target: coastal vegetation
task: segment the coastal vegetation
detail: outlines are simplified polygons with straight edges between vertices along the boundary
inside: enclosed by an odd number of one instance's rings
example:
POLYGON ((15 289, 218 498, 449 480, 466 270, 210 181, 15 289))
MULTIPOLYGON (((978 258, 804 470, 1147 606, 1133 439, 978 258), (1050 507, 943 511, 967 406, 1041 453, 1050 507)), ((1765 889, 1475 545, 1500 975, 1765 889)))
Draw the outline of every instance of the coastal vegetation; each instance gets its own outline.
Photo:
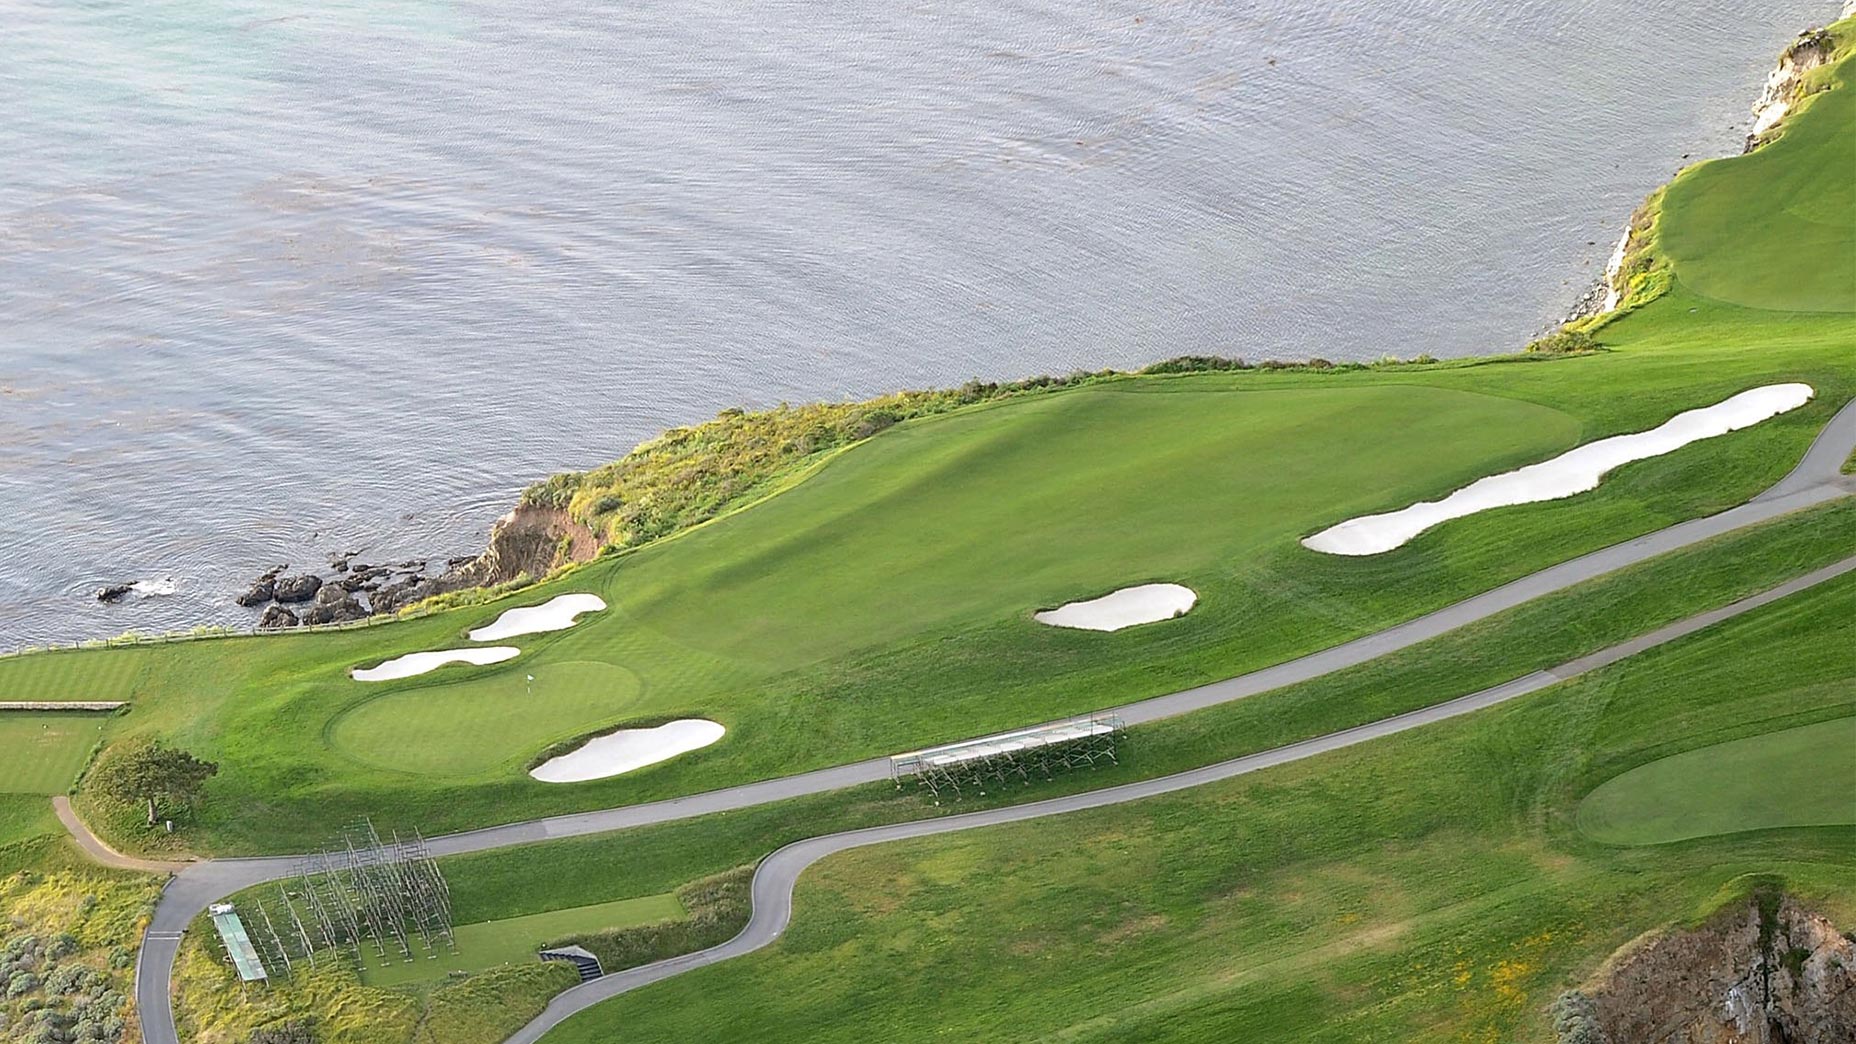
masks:
MULTIPOLYGON (((27 825, 15 819, 12 840, 5 831, 7 798, 0 798, 0 951, 0 1042, 106 1044, 140 1039, 133 1031, 134 1009, 131 999, 135 946, 160 888, 154 877, 100 868, 86 860, 67 839, 57 836, 56 821, 27 825)), ((38 809, 49 807, 43 797, 33 800, 38 809)))

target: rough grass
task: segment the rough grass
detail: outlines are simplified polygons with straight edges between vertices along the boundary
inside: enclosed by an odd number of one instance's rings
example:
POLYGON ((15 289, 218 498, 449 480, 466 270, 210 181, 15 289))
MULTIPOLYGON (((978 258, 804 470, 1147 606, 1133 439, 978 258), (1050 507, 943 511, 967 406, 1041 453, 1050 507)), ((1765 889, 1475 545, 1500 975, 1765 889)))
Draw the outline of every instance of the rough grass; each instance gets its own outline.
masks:
MULTIPOLYGON (((1595 840, 1617 844, 1655 844, 1740 831, 1789 827, 1856 825, 1856 718, 1840 718, 1699 748, 1641 766, 1604 783, 1585 799, 1578 812, 1579 827, 1595 840)), ((1838 695, 1827 689, 1821 694, 1829 703, 1838 695)))
POLYGON ((175 969, 175 1014, 181 1037, 190 1044, 243 1044, 255 1028, 287 1022, 313 1020, 323 1044, 497 1044, 540 1011, 550 997, 578 980, 570 967, 536 961, 491 969, 458 981, 432 986, 370 987, 361 983, 351 956, 322 952, 315 967, 302 967, 294 977, 257 988, 241 988, 235 974, 216 951, 211 926, 202 919, 182 945, 175 969))
MULTIPOLYGON (((1006 1024, 1022 1039, 1125 1041, 1220 1039, 1549 1041, 1545 1003, 1619 945, 1650 926, 1683 917, 1737 876, 1759 869, 1783 874, 1793 890, 1847 914, 1856 904, 1856 832, 1829 828, 1746 834, 1649 849, 1593 845, 1572 824, 1581 796, 1606 774, 1730 736, 1771 732, 1856 691, 1856 579, 1846 578, 1677 643, 1491 712, 1239 780, 1096 812, 862 850, 830 858, 801 881, 795 924, 772 950, 670 980, 596 1007, 548 1037, 549 1044, 610 1040, 621 1026, 627 1041, 803 1041, 977 1039, 1006 1024)), ((1826 769, 1856 772, 1856 751, 1826 769)))

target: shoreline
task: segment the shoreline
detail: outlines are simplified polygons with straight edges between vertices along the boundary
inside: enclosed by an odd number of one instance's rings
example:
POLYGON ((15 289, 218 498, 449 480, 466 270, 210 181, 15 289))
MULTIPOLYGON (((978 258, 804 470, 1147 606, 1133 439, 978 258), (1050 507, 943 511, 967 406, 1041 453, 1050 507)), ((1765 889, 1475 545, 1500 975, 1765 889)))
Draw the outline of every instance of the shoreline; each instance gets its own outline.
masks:
MULTIPOLYGON (((139 634, 133 627, 114 636, 47 642, 22 642, 0 656, 45 649, 94 647, 230 635, 347 628, 424 615, 430 598, 454 598, 447 605, 483 601, 542 580, 576 564, 681 532, 687 524, 636 543, 605 539, 567 507, 530 504, 530 494, 554 480, 529 485, 513 508, 493 522, 477 553, 443 558, 444 568, 428 568, 440 558, 412 558, 381 566, 358 562, 359 551, 328 551, 329 566, 286 574, 283 566, 257 574, 247 591, 224 599, 254 611, 246 625, 204 624, 156 635, 139 634), (292 583, 292 597, 276 597, 276 585, 292 583)), ((1803 31, 1780 55, 1752 106, 1753 128, 1743 151, 1752 152, 1782 125, 1799 100, 1795 95, 1803 77, 1826 62, 1831 54, 1820 27, 1803 31)), ((1600 275, 1549 334, 1572 324, 1599 325, 1626 303, 1630 288, 1619 281, 1640 226, 1633 213, 1600 275)), ((148 580, 105 583, 125 608, 168 592, 143 589, 148 580), (122 599, 133 586, 138 598, 122 599)), ((581 475, 619 467, 667 438, 712 424, 708 420, 689 427, 673 428, 641 443, 624 456, 581 475)), ((1238 369, 1356 369, 1379 364, 1332 364, 1312 358, 1304 363, 1264 362, 1238 369)), ((1455 364, 1483 364, 1515 353, 1493 353, 1448 360, 1455 364)), ((814 404, 820 408, 873 406, 898 396, 891 394, 853 403, 814 404)), ((1166 362, 1131 371, 1103 371, 1089 376, 1145 376, 1166 362)), ((1846 0, 1835 22, 1856 15, 1856 0, 1846 0)), ((759 498, 726 502, 713 518, 759 498)), ((756 415, 732 407, 717 417, 756 415)), ((1012 384, 1066 381, 1071 379, 1042 377, 1012 384)), ((1432 362, 1426 355, 1406 362, 1432 362)))

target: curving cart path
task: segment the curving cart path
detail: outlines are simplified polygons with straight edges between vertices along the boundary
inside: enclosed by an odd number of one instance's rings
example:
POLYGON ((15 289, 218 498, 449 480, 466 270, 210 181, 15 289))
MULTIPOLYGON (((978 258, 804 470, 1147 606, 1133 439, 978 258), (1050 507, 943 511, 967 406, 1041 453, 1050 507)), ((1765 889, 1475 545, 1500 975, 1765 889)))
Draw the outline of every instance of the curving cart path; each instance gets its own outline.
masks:
MULTIPOLYGON (((1170 792, 1279 765, 1488 707, 1601 667, 1856 569, 1856 556, 1753 596, 1676 623, 1580 659, 1437 705, 1260 753, 1168 776, 1011 807, 811 838, 784 847, 762 862, 752 882, 753 914, 743 933, 717 947, 618 973, 566 990, 507 1044, 530 1044, 563 1019, 601 1000, 697 968, 757 950, 776 940, 790 920, 792 887, 802 869, 828 854, 860 846, 1083 810, 1170 792)), ((1842 476, 1840 468, 1856 449, 1855 399, 1833 416, 1792 473, 1746 504, 1676 525, 1572 559, 1393 627, 1290 661, 1237 677, 1111 709, 1131 724, 1150 722, 1312 679, 1393 653, 1555 592, 1704 540, 1856 493, 1856 476, 1842 476)), ((646 804, 541 819, 439 837, 428 842, 433 855, 448 855, 674 821, 888 779, 887 758, 874 759, 646 804)), ((171 877, 143 937, 136 970, 136 997, 145 1044, 180 1044, 171 1005, 170 976, 184 930, 209 904, 243 888, 291 875, 297 856, 202 860, 171 877)))

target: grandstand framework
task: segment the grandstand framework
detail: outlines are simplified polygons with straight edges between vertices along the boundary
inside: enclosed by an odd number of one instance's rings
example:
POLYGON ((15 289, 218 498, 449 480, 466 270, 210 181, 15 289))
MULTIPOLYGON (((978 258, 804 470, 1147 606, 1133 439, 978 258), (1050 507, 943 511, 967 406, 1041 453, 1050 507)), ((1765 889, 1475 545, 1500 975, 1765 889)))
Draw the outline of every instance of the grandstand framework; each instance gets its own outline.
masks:
POLYGON ((383 839, 369 819, 362 819, 297 864, 295 876, 277 884, 275 898, 261 896, 250 901, 253 944, 274 974, 280 967, 287 978, 299 960, 314 966, 319 952, 350 950, 362 965, 431 959, 456 951, 449 888, 417 831, 407 840, 396 832, 383 839))
POLYGON ((1028 784, 1036 777, 1048 779, 1059 771, 1117 763, 1117 749, 1125 740, 1125 723, 1118 715, 1097 714, 896 755, 889 759, 892 779, 900 790, 909 780, 928 790, 938 805, 945 797, 960 798, 970 789, 983 796, 989 787, 1014 782, 1028 784))

